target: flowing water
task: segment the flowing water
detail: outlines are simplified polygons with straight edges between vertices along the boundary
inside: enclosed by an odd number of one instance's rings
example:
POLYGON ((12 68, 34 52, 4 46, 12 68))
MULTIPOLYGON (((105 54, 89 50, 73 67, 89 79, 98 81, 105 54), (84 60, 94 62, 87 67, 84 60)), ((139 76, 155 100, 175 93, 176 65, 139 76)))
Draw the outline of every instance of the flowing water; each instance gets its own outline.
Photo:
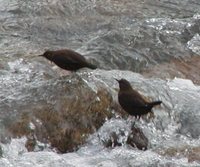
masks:
MULTIPOLYGON (((52 68, 46 61, 36 56, 48 49, 70 48, 79 52, 102 69, 92 73, 90 77, 114 89, 118 89, 118 85, 110 80, 114 77, 125 77, 135 85, 145 96, 154 97, 158 96, 164 103, 162 107, 155 110, 156 118, 152 121, 141 121, 136 123, 148 138, 150 145, 148 151, 142 151, 125 144, 126 135, 130 130, 131 123, 124 119, 116 117, 106 121, 100 128, 87 139, 87 143, 72 153, 59 154, 47 147, 43 150, 37 149, 33 152, 28 152, 25 147, 26 137, 14 138, 7 143, 2 141, 1 150, 0 166, 11 167, 27 167, 31 166, 42 167, 79 167, 87 166, 106 167, 130 166, 137 167, 142 166, 177 167, 200 166, 200 157, 198 156, 200 148, 200 113, 199 108, 200 88, 198 84, 199 73, 184 75, 182 67, 189 71, 193 68, 198 72, 199 66, 188 64, 194 56, 198 65, 200 53, 200 0, 126 0, 122 1, 118 0, 34 0, 0 0, 0 110, 0 135, 3 141, 9 136, 5 125, 13 121, 25 106, 30 106, 29 110, 33 110, 37 105, 38 98, 46 99, 52 102, 51 92, 45 91, 44 85, 56 85, 53 79, 60 77, 58 72, 52 68), (120 137, 121 147, 105 148, 101 141, 106 139, 113 130, 117 133, 123 131, 125 135, 120 137), (147 73, 158 66, 159 68, 153 71, 151 76, 158 75, 163 77, 146 79, 138 74, 129 71, 147 73), (170 66, 164 76, 162 72, 166 66, 170 66), (170 79, 171 77, 178 76, 183 78, 170 79), (191 75, 197 79, 191 81, 191 75), (179 61, 178 69, 175 61, 179 61), (175 65, 171 67, 172 60, 175 65)), ((83 73, 79 72, 79 76, 86 77, 83 73)))

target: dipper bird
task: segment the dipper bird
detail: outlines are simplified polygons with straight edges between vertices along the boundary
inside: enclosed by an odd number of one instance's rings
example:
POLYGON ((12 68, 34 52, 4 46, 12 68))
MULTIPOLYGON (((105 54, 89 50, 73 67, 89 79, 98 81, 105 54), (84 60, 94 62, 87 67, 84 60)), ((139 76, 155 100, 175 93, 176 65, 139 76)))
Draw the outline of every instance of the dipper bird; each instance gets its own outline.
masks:
POLYGON ((132 88, 130 83, 127 80, 123 79, 119 80, 115 79, 118 81, 120 90, 119 89, 118 98, 119 103, 124 110, 130 114, 131 115, 136 117, 134 118, 139 118, 140 120, 141 115, 144 115, 153 111, 151 111, 154 106, 159 105, 163 102, 161 101, 147 102, 137 91, 132 88))
POLYGON ((86 67, 92 69, 94 69, 98 68, 94 65, 88 62, 87 61, 82 55, 72 50, 68 49, 62 49, 64 50, 51 51, 47 51, 40 55, 38 56, 42 56, 46 58, 52 62, 53 62, 58 66, 63 69, 70 71, 75 71, 82 68, 86 67))

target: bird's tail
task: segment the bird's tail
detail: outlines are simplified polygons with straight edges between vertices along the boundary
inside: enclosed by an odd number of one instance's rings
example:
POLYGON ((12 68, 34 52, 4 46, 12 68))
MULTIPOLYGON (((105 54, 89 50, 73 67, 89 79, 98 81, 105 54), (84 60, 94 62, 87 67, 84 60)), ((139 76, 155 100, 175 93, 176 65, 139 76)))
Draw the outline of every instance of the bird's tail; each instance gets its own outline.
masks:
POLYGON ((96 69, 98 67, 90 63, 89 64, 88 62, 87 67, 91 69, 96 69))
POLYGON ((149 109, 152 109, 154 106, 159 105, 163 102, 161 101, 155 101, 148 104, 149 109))

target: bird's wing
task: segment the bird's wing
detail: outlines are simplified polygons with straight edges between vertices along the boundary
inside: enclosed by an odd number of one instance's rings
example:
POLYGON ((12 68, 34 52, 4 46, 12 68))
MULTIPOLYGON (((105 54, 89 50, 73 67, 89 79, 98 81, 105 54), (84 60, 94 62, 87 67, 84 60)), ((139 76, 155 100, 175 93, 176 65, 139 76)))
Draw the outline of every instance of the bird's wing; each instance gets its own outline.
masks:
POLYGON ((76 63, 79 62, 77 63, 84 62, 87 60, 84 58, 85 57, 80 54, 72 50, 67 50, 68 51, 67 56, 65 51, 61 54, 65 57, 67 57, 67 59, 74 63, 76 63))
POLYGON ((59 61, 59 64, 64 64, 62 65, 70 63, 71 64, 78 64, 79 62, 75 59, 70 56, 68 56, 63 53, 57 53, 57 55, 56 53, 52 59, 52 60, 56 65, 59 61))
POLYGON ((136 107, 138 108, 139 106, 139 108, 141 107, 145 107, 146 103, 145 102, 140 96, 136 96, 135 94, 127 93, 123 93, 120 95, 120 99, 118 100, 122 101, 120 102, 124 104, 124 107, 134 108, 136 107))

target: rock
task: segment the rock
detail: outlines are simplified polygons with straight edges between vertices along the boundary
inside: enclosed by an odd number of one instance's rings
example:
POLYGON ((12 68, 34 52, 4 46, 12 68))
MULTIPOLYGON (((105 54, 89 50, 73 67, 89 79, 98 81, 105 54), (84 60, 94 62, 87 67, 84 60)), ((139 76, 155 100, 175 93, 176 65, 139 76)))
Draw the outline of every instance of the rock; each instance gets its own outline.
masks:
POLYGON ((25 142, 25 146, 30 153, 30 151, 34 151, 34 150, 36 146, 37 142, 33 134, 32 136, 28 136, 27 139, 26 144, 25 142))
POLYGON ((200 64, 200 60, 199 56, 194 56, 192 57, 186 58, 183 60, 176 59, 172 59, 168 62, 156 65, 154 67, 148 68, 142 71, 142 74, 146 77, 156 77, 164 79, 172 79, 176 77, 185 79, 189 79, 193 81, 196 84, 200 84, 200 77, 198 74, 198 68, 200 64))
MULTIPOLYGON (((30 81, 22 86, 19 82, 17 89, 10 88, 9 96, 4 95, 5 99, 9 100, 9 107, 4 103, 0 103, 1 115, 5 128, 5 133, 1 132, 2 136, 9 137, 16 137, 27 136, 27 148, 32 151, 37 146, 37 142, 42 142, 62 153, 78 149, 80 145, 84 144, 89 135, 97 131, 103 125, 108 126, 105 124, 111 117, 123 118, 127 118, 128 113, 122 112, 117 100, 118 85, 114 78, 124 78, 130 81, 133 87, 148 99, 151 97, 151 100, 161 100, 164 102, 157 111, 153 110, 156 121, 153 126, 164 131, 168 126, 169 122, 173 119, 178 122, 180 126, 177 132, 187 136, 190 135, 195 138, 198 137, 198 114, 198 110, 192 110, 195 105, 197 109, 200 104, 198 103, 199 95, 195 92, 200 90, 190 81, 182 79, 175 79, 171 81, 166 81, 159 79, 145 79, 142 75, 128 71, 124 71, 114 70, 110 71, 100 70, 96 70, 91 72, 87 72, 83 71, 76 74, 76 73, 64 77, 51 79, 35 83, 30 81), (11 91, 16 91, 11 98, 10 97, 11 91), (28 136, 34 137, 29 139, 28 136), (191 112, 190 116, 187 112, 191 112), (194 116, 194 114, 196 114, 194 122, 194 116)), ((113 125, 111 121, 110 130, 108 127, 102 132, 103 138, 100 134, 100 140, 104 142, 105 146, 111 147, 126 144, 127 139, 129 144, 140 149, 147 149, 148 142, 155 140, 155 135, 146 128, 144 135, 140 129, 136 128, 131 129, 126 123, 117 123, 113 125), (145 136, 147 133, 148 139, 145 136)))
POLYGON ((200 162, 200 147, 195 147, 197 148, 193 148, 189 151, 188 158, 188 162, 190 162, 190 163, 195 161, 200 162))
MULTIPOLYGON (((9 131, 12 135, 12 137, 28 136, 32 135, 35 136, 35 139, 41 142, 45 143, 49 143, 51 147, 55 148, 60 152, 65 153, 63 152, 73 151, 77 149, 79 145, 83 144, 88 135, 93 132, 101 126, 102 126, 106 119, 109 119, 112 115, 109 108, 112 106, 112 97, 107 90, 103 88, 95 90, 91 89, 78 75, 73 75, 57 80, 53 80, 48 84, 40 85, 42 86, 35 89, 31 88, 28 90, 32 92, 32 96, 38 101, 31 103, 31 99, 26 105, 22 106, 18 106, 20 108, 20 112, 17 117, 8 126, 9 131)), ((31 138, 26 145, 28 150, 33 150, 35 143, 31 138)), ((17 111, 17 105, 15 108, 17 111)))
POLYGON ((120 130, 118 134, 116 132, 112 132, 109 137, 108 140, 104 141, 103 140, 103 145, 104 143, 105 147, 112 147, 112 148, 117 146, 121 146, 125 144, 121 138, 122 138, 126 137, 127 141, 126 142, 127 144, 137 148, 141 150, 147 150, 148 143, 148 139, 147 138, 144 134, 140 128, 134 127, 133 127, 128 135, 128 139, 124 131, 120 130))
POLYGON ((166 157, 167 155, 167 157, 180 158, 184 157, 188 158, 188 162, 191 163, 195 161, 198 162, 200 162, 200 147, 196 146, 198 147, 192 147, 188 145, 184 145, 181 147, 171 147, 158 150, 155 150, 158 154, 166 157))
POLYGON ((131 145, 132 147, 136 147, 141 150, 147 150, 148 143, 148 139, 147 138, 144 134, 141 129, 136 127, 132 127, 131 132, 128 137, 127 142, 127 144, 131 145))
POLYGON ((123 136, 124 136, 124 132, 122 131, 120 131, 120 134, 115 133, 117 132, 112 132, 109 137, 108 140, 102 141, 105 147, 112 147, 113 148, 117 146, 122 146, 123 143, 120 142, 120 137, 123 136))
POLYGON ((97 131, 98 140, 106 147, 112 148, 117 146, 121 146, 126 144, 127 136, 130 130, 130 128, 126 121, 122 119, 113 118, 111 119, 106 121, 102 127, 97 131))
POLYGON ((144 134, 141 129, 135 126, 131 127, 132 122, 127 122, 127 120, 116 119, 112 119, 110 120, 109 120, 102 126, 98 132, 98 136, 100 141, 102 142, 105 147, 110 147, 112 148, 117 146, 121 146, 127 144, 137 148, 141 150, 146 150, 148 145, 148 140, 146 136, 144 134))

